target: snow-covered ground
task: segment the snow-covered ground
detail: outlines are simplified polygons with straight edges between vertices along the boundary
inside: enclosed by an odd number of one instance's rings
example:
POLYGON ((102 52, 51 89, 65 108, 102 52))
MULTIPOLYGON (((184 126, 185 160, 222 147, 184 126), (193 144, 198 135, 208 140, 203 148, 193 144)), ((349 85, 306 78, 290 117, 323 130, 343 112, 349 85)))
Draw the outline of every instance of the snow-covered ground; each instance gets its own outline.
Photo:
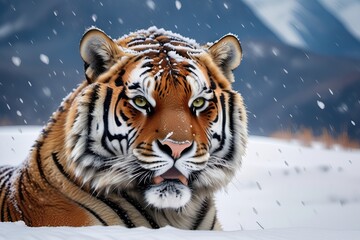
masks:
MULTIPOLYGON (((21 223, 0 223, 0 239, 146 239, 233 239, 329 239, 360 239, 360 150, 345 150, 338 147, 329 150, 324 148, 319 144, 315 144, 310 148, 295 142, 286 142, 268 138, 251 136, 249 143, 248 150, 241 169, 226 191, 218 193, 217 198, 220 220, 223 224, 224 232, 197 231, 184 231, 168 227, 158 230, 152 230, 143 228, 131 229, 126 229, 119 227, 55 228, 30 228, 21 223)), ((29 149, 40 130, 40 127, 0 127, 0 164, 18 164, 25 158, 29 149)))

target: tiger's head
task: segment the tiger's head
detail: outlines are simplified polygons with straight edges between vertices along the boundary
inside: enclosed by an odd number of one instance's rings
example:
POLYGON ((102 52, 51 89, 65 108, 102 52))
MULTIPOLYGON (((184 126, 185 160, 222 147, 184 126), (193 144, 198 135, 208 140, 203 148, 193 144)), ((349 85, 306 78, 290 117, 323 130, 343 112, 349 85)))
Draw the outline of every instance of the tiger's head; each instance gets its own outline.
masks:
POLYGON ((192 40, 162 29, 152 28, 141 30, 114 41, 99 29, 91 28, 86 32, 80 43, 80 53, 84 61, 87 81, 72 105, 72 110, 66 125, 67 136, 66 143, 69 167, 80 181, 98 192, 110 193, 127 191, 141 194, 145 202, 157 208, 181 208, 190 202, 192 198, 203 195, 211 195, 217 190, 227 185, 240 165, 247 139, 247 116, 241 95, 230 88, 234 78, 232 72, 240 63, 242 55, 240 43, 234 35, 227 35, 213 44, 201 46, 192 40))

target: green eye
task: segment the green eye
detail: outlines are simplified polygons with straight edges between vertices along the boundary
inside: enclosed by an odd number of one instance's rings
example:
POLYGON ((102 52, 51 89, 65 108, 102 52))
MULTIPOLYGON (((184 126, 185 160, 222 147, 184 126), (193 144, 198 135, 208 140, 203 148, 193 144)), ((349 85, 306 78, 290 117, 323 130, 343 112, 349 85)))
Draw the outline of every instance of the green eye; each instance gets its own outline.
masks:
POLYGON ((138 96, 134 98, 133 101, 135 104, 137 106, 141 108, 145 108, 148 104, 148 102, 145 98, 141 96, 138 96))
POLYGON ((192 104, 193 107, 196 108, 202 108, 200 107, 204 106, 205 102, 205 99, 202 97, 198 97, 200 98, 195 99, 192 104))

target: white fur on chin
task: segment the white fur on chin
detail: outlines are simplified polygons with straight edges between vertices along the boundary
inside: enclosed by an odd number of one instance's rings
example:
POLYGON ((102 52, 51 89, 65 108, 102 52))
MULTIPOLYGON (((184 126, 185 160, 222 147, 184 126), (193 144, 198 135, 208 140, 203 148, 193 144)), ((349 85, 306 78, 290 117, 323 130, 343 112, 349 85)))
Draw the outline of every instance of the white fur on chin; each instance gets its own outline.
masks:
POLYGON ((148 203, 153 206, 160 209, 169 208, 177 209, 183 207, 190 201, 191 197, 191 192, 189 188, 180 183, 170 182, 166 182, 159 185, 153 186, 147 190, 146 190, 145 194, 145 198, 148 203))

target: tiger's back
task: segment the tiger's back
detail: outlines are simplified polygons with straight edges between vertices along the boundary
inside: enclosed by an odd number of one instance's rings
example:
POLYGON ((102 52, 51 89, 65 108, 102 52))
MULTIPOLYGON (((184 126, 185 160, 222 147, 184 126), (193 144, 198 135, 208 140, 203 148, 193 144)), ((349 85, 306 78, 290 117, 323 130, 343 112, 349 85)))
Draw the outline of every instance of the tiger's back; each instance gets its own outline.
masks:
POLYGON ((232 72, 241 62, 241 48, 237 39, 231 35, 225 36, 213 45, 201 46, 192 40, 162 29, 152 28, 129 34, 117 40, 113 40, 100 30, 93 28, 86 32, 80 44, 80 52, 84 61, 86 80, 68 95, 43 130, 24 164, 17 168, 0 167, 0 205, 1 221, 22 221, 31 226, 46 226, 122 225, 128 227, 143 226, 157 228, 168 225, 185 229, 220 229, 214 202, 214 193, 228 184, 241 164, 247 139, 247 121, 246 112, 241 95, 230 88, 234 79, 232 72))

